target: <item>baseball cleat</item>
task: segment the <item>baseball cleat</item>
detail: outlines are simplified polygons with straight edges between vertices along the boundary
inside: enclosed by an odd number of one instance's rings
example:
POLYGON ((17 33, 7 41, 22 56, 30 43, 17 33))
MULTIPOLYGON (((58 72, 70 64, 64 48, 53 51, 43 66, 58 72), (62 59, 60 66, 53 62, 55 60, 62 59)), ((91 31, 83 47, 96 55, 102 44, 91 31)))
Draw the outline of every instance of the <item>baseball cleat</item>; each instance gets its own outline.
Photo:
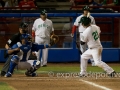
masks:
POLYGON ((80 77, 87 77, 87 73, 85 71, 84 73, 80 73, 79 76, 80 77))
POLYGON ((30 75, 33 77, 35 77, 39 75, 35 72, 34 72, 30 75))
POLYGON ((0 75, 2 76, 0 77, 5 76, 6 72, 5 71, 1 71, 0 75))
POLYGON ((86 77, 88 76, 84 74, 80 74, 79 77, 86 77))
POLYGON ((6 73, 4 77, 12 77, 12 75, 9 71, 8 73, 6 73))
POLYGON ((34 72, 30 74, 29 74, 26 72, 25 71, 25 75, 29 77, 34 77, 38 76, 36 72, 34 72))
POLYGON ((110 74, 107 75, 110 77, 115 77, 116 72, 114 71, 110 74))
POLYGON ((42 67, 47 67, 47 65, 43 65, 42 67))

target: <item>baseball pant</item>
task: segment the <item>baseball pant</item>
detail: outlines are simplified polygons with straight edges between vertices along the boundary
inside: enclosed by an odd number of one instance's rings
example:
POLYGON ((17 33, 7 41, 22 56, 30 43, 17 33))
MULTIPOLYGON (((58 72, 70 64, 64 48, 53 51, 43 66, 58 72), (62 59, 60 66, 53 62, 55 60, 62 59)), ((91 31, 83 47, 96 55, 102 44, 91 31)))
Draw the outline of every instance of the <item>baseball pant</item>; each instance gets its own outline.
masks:
POLYGON ((86 74, 87 64, 88 59, 93 58, 95 62, 95 65, 101 68, 109 74, 113 72, 114 70, 104 62, 100 60, 102 59, 101 58, 102 48, 101 47, 97 47, 97 48, 88 49, 88 50, 84 52, 81 56, 81 70, 80 74, 86 74))
MULTIPOLYGON (((84 53, 87 50, 87 44, 86 43, 83 45, 80 44, 80 48, 82 53, 84 53)), ((91 63, 94 63, 94 59, 93 58, 90 58, 91 63)), ((81 40, 81 37, 80 37, 80 40, 81 40)), ((80 33, 81 34, 81 33, 80 33)), ((81 36, 81 35, 80 36, 81 36)), ((93 65, 94 66, 94 65, 93 65)))
POLYGON ((9 68, 10 63, 12 56, 10 55, 4 65, 1 71, 1 76, 4 76, 7 72, 9 68))
MULTIPOLYGON (((41 62, 41 66, 47 65, 48 53, 48 48, 44 48, 46 49, 40 49, 37 53, 36 51, 37 60, 40 60, 41 62)), ((44 44, 45 45, 50 43, 50 39, 45 38, 41 38, 37 36, 35 38, 35 42, 40 45, 42 44, 43 45, 44 44)))

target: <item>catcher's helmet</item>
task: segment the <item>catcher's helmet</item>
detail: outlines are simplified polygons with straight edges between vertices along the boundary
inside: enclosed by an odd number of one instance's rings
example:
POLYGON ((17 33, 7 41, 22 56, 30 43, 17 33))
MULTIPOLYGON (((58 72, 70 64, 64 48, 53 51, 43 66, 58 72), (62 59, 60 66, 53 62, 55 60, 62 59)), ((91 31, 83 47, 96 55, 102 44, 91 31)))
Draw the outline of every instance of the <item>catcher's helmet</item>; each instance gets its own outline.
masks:
POLYGON ((91 19, 89 17, 83 16, 85 17, 82 17, 79 23, 85 24, 83 25, 86 26, 90 24, 91 23, 91 19))
POLYGON ((85 10, 89 11, 90 10, 89 6, 85 5, 87 6, 84 6, 82 10, 84 11, 85 10))
POLYGON ((28 26, 28 24, 23 22, 22 22, 19 27, 22 28, 27 28, 28 26))

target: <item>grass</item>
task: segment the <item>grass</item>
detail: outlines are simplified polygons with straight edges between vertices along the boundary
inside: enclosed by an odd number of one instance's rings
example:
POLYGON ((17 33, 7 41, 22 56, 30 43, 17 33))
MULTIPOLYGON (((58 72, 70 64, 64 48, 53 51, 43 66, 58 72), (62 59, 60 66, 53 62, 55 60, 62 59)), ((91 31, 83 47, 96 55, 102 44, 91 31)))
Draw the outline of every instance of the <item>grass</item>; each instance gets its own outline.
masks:
POLYGON ((0 83, 0 90, 13 90, 7 83, 1 82, 0 83))
MULTIPOLYGON (((55 64, 48 64, 48 66, 46 67, 42 67, 38 70, 36 71, 39 73, 47 73, 51 71, 54 72, 80 72, 80 70, 79 63, 74 63, 76 64, 72 63, 74 64, 69 63, 65 64, 66 63, 60 64, 62 63, 55 63, 57 64, 53 63, 55 64)), ((105 71, 100 68, 96 66, 94 67, 90 65, 92 64, 89 64, 87 68, 87 71, 90 72, 103 72, 105 71)), ((120 72, 120 67, 118 63, 117 65, 113 63, 114 64, 110 64, 110 65, 116 72, 120 72)), ((20 70, 16 71, 15 69, 15 73, 23 73, 26 71, 24 70, 20 70)), ((0 67, 0 71, 2 67, 2 66, 1 64, 0 67)))
MULTIPOLYGON (((73 66, 75 67, 69 66, 65 66, 61 65, 63 66, 52 66, 42 67, 38 70, 36 71, 39 73, 46 73, 51 72, 51 71, 56 73, 59 72, 59 73, 64 72, 80 72, 80 67, 78 66, 73 66)), ((87 69, 88 72, 103 72, 105 71, 100 68, 96 66, 95 67, 91 66, 88 66, 87 69)), ((120 66, 111 66, 116 72, 120 72, 120 66)), ((15 73, 23 73, 26 71, 24 70, 17 70, 19 71, 15 71, 15 73)))

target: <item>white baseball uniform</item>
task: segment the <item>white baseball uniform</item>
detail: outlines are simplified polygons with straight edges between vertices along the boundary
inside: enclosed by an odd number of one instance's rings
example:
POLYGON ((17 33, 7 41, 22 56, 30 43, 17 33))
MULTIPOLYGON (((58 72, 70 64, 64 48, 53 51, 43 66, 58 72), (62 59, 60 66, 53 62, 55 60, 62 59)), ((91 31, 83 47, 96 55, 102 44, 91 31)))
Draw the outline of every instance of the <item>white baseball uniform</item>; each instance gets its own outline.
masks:
MULTIPOLYGON (((80 36, 79 37, 81 41, 81 33, 83 33, 83 32, 86 28, 83 27, 81 23, 79 23, 82 17, 84 17, 84 15, 79 15, 81 16, 78 16, 74 23, 75 26, 78 26, 79 34, 80 36)), ((83 45, 80 44, 80 48, 82 53, 84 53, 85 52, 87 48, 87 44, 86 43, 83 45)), ((90 14, 89 18, 91 19, 91 24, 95 25, 96 24, 95 21, 94 16, 93 18, 90 14)), ((94 66, 95 66, 94 60, 92 59, 90 59, 93 67, 94 66)))
POLYGON ((86 42, 88 46, 88 50, 85 51, 81 56, 81 70, 80 74, 83 75, 81 74, 86 74, 87 72, 86 73, 87 63, 88 59, 93 58, 95 62, 96 65, 104 70, 109 74, 113 72, 114 70, 105 63, 102 61, 101 62, 101 57, 102 49, 103 49, 99 38, 100 36, 100 32, 101 32, 99 27, 95 25, 90 25, 90 26, 85 29, 85 30, 81 35, 81 41, 86 42))
MULTIPOLYGON (((54 31, 53 25, 51 20, 47 19, 44 21, 40 18, 39 18, 35 20, 33 25, 32 30, 36 31, 35 32, 35 43, 42 44, 49 44, 50 42, 50 35, 52 31, 54 31)), ((47 48, 45 49, 44 49, 41 51, 38 51, 38 53, 36 53, 37 57, 37 60, 40 60, 40 56, 41 54, 40 53, 42 52, 42 57, 41 66, 46 65, 47 65, 48 52, 48 48, 47 48)))
MULTIPOLYGON (((78 26, 78 28, 80 35, 80 39, 81 37, 81 33, 83 33, 83 32, 86 28, 83 27, 81 23, 79 23, 81 19, 84 15, 81 15, 77 17, 74 23, 75 26, 78 26)), ((86 44, 84 45, 80 45, 80 48, 83 54, 86 50, 87 46, 86 44)), ((91 24, 94 24, 95 26, 95 20, 90 14, 89 18, 91 19, 91 24)))

